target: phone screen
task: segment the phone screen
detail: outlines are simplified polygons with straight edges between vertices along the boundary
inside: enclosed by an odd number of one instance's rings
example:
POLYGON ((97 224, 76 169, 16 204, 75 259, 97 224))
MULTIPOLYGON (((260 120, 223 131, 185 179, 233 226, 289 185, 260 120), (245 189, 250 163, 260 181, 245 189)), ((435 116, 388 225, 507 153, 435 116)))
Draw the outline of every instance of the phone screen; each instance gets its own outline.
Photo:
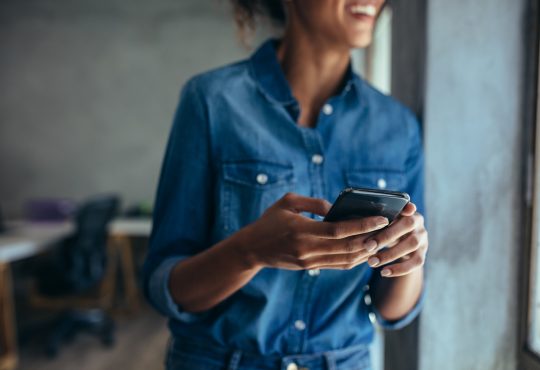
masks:
POLYGON ((324 220, 329 222, 338 221, 376 216, 382 216, 387 218, 391 223, 401 212, 410 199, 407 193, 384 191, 377 189, 351 188, 347 188, 340 193, 324 220))

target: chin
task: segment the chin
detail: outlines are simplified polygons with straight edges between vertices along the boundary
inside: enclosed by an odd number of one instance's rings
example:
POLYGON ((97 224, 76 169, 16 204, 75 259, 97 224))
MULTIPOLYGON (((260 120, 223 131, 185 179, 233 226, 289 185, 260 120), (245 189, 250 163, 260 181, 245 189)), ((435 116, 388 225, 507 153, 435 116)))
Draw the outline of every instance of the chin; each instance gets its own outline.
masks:
POLYGON ((369 46, 371 44, 372 40, 372 36, 370 33, 369 35, 365 35, 359 36, 349 39, 349 44, 350 48, 365 48, 369 46))

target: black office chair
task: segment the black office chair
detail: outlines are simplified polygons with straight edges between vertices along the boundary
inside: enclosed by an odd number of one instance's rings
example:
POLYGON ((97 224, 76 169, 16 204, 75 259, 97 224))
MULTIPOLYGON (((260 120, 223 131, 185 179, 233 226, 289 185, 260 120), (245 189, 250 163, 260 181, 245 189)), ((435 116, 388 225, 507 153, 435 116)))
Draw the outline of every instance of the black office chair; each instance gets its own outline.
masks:
POLYGON ((46 346, 46 353, 53 358, 58 352, 61 344, 72 339, 79 330, 87 330, 99 335, 104 345, 111 346, 114 342, 114 322, 107 313, 114 291, 114 283, 110 282, 116 272, 110 267, 115 262, 110 260, 110 250, 107 246, 108 225, 119 209, 119 197, 112 195, 93 197, 85 202, 76 213, 76 229, 73 235, 66 239, 58 249, 45 263, 38 267, 37 282, 34 291, 29 298, 33 306, 63 311, 52 331, 46 346), (94 299, 87 298, 90 294, 98 297, 94 299))

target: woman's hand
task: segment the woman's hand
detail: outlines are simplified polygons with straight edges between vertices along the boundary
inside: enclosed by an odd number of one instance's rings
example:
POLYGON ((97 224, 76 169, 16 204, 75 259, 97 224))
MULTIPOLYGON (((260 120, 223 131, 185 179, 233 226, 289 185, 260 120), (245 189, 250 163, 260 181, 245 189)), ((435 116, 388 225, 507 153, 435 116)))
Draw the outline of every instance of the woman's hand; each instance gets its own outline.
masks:
POLYGON ((424 226, 424 219, 422 215, 416 211, 416 207, 413 203, 409 203, 404 209, 398 219, 391 225, 387 228, 375 234, 373 238, 381 249, 384 245, 388 247, 378 251, 377 253, 369 257, 368 264, 372 267, 386 266, 381 270, 381 275, 385 277, 393 277, 406 275, 423 266, 428 248, 428 234, 424 226))
POLYGON ((324 217, 332 205, 325 200, 301 196, 293 193, 288 193, 266 210, 258 220, 239 231, 241 243, 243 247, 241 251, 253 267, 257 268, 266 267, 271 267, 295 270, 306 269, 349 269, 365 262, 377 247, 377 239, 366 241, 374 232, 388 225, 388 220, 383 217, 370 217, 361 219, 336 222, 322 222, 303 216, 301 212, 314 213, 324 217))

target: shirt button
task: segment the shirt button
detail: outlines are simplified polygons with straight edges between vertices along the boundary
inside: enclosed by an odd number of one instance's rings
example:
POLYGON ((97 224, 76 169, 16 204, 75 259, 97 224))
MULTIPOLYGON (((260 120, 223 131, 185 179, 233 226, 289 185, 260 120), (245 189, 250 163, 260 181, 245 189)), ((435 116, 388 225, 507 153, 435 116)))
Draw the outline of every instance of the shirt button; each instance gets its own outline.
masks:
POLYGON ((387 185, 387 183, 385 179, 383 178, 379 178, 377 182, 377 186, 381 189, 385 189, 387 185))
POLYGON ((298 366, 294 363, 291 363, 287 366, 286 370, 298 370, 298 366))
POLYGON ((301 320, 296 320, 294 324, 295 328, 300 331, 304 330, 306 326, 305 322, 301 320))
POLYGON ((310 276, 314 277, 319 275, 320 274, 320 270, 318 269, 312 269, 308 270, 309 277, 310 276))
POLYGON ((262 173, 261 173, 256 176, 256 180, 259 184, 263 185, 267 183, 268 179, 268 176, 266 174, 262 173))
POLYGON ((314 154, 311 159, 314 164, 318 165, 322 164, 322 163, 324 160, 323 156, 319 154, 314 154))
POLYGON ((324 104, 324 105, 322 109, 323 113, 327 115, 329 115, 333 113, 333 109, 332 105, 328 104, 324 104))
POLYGON ((369 294, 365 294, 364 297, 364 303, 369 306, 370 305, 372 304, 372 300, 370 295, 369 294))

